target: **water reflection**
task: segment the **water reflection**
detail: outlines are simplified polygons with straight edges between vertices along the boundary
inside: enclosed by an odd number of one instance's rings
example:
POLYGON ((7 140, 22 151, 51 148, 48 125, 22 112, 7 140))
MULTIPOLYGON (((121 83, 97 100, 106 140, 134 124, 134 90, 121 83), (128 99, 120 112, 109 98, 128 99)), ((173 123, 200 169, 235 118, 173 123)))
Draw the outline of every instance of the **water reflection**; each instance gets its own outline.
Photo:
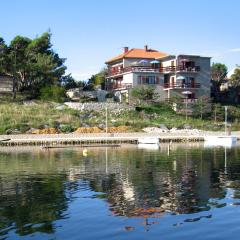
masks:
MULTIPOLYGON (((77 148, 43 150, 39 148, 17 148, 10 150, 4 147, 0 149, 0 236, 6 237, 8 233, 14 230, 17 235, 28 235, 36 232, 50 234, 57 231, 55 224, 58 219, 66 219, 73 221, 69 209, 73 203, 84 197, 95 198, 106 201, 112 217, 121 216, 129 218, 141 218, 143 223, 147 228, 160 222, 164 215, 188 214, 192 216, 185 218, 182 222, 192 222, 212 218, 211 210, 215 208, 222 208, 228 205, 239 207, 240 187, 240 177, 239 148, 229 149, 220 148, 206 149, 197 144, 193 145, 165 144, 158 151, 138 149, 134 146, 115 148, 103 148, 89 149, 87 154, 83 154, 83 149, 77 148), (87 191, 94 193, 86 196, 80 194, 87 191), (204 213, 193 217, 192 215, 200 212, 204 213)), ((125 226, 125 231, 131 231, 136 228, 130 226, 125 226)))

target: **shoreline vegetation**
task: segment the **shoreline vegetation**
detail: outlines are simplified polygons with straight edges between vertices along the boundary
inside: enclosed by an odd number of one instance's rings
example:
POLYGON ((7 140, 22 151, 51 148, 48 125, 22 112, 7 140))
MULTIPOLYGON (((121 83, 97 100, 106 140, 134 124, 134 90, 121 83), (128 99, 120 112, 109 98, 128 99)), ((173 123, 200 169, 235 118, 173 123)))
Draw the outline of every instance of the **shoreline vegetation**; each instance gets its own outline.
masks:
MULTIPOLYGON (((76 134, 99 133, 106 133, 106 128, 105 124, 106 120, 106 112, 104 107, 100 109, 96 106, 96 110, 86 108, 82 110, 70 108, 65 104, 52 102, 33 100, 35 101, 19 101, 17 102, 1 101, 0 108, 0 135, 29 134, 35 135, 42 134, 54 134, 71 133, 76 134)), ((108 133, 132 133, 136 132, 161 133, 180 133, 185 134, 184 130, 189 131, 191 130, 198 135, 198 131, 224 131, 224 108, 219 108, 217 113, 213 111, 209 113, 202 119, 197 116, 188 116, 187 121, 184 114, 174 112, 168 103, 145 103, 140 105, 134 106, 123 105, 112 109, 108 109, 108 133)), ((240 109, 237 107, 229 107, 229 123, 231 120, 231 131, 238 131, 240 125, 238 121, 240 114, 240 109)), ((98 103, 105 106, 106 103, 98 103)))

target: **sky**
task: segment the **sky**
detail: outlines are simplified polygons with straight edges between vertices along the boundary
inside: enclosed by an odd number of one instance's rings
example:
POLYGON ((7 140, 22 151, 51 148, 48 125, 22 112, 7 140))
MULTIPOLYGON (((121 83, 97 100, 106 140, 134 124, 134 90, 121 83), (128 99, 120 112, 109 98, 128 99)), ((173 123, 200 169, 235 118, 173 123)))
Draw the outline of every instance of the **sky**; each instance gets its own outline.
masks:
POLYGON ((33 38, 51 29, 53 48, 61 57, 66 58, 67 73, 71 73, 76 80, 85 80, 102 69, 107 60, 121 53, 124 46, 132 48, 142 48, 146 44, 151 48, 171 54, 196 54, 212 57, 212 62, 220 62, 226 64, 230 72, 240 61, 240 19, 239 14, 240 0, 173 0, 169 1, 163 0, 121 0, 117 1, 109 0, 0 0, 1 13, 0 18, 0 35, 8 44, 17 35, 33 38))

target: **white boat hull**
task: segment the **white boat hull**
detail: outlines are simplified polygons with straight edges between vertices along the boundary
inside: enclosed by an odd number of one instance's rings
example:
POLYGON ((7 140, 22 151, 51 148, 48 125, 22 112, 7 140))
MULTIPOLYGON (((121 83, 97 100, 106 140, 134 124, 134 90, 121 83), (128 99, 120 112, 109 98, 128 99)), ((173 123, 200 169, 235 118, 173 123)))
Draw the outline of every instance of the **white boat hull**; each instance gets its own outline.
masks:
POLYGON ((153 138, 148 137, 144 138, 139 138, 138 140, 138 144, 159 144, 159 139, 157 138, 153 138))
POLYGON ((138 144, 138 148, 141 149, 154 150, 158 150, 159 148, 159 144, 138 144))
POLYGON ((205 147, 216 146, 220 146, 231 147, 237 145, 237 137, 235 136, 205 136, 204 139, 205 140, 204 145, 205 147))

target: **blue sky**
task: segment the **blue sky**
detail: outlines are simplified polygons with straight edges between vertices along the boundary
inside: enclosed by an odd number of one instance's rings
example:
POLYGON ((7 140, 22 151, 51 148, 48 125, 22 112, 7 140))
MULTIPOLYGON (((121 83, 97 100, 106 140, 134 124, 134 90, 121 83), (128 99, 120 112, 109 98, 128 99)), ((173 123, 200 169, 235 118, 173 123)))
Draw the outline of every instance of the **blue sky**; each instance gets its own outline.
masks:
POLYGON ((69 72, 78 80, 86 79, 104 67, 104 62, 110 58, 122 52, 122 47, 126 46, 140 48, 147 44, 152 48, 172 54, 197 54, 211 56, 213 62, 222 62, 226 64, 230 71, 236 64, 240 64, 240 21, 239 14, 240 0, 170 0, 123 0, 119 1, 103 0, 1 0, 0 36, 4 38, 7 43, 16 35, 21 35, 33 38, 51 28, 53 48, 63 57, 67 58, 66 64, 69 72))

